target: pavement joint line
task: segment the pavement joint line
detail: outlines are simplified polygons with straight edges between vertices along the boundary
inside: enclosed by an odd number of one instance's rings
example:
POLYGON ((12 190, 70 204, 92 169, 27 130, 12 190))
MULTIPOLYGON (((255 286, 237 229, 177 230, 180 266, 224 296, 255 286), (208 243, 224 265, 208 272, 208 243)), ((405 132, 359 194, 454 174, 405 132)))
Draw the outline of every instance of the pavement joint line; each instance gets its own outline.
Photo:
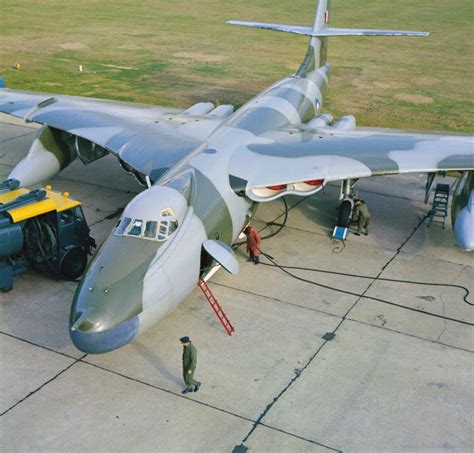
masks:
POLYGON ((366 295, 371 288, 378 280, 381 276, 384 271, 395 259, 401 252, 402 249, 405 245, 413 236, 418 230, 424 222, 427 217, 427 213, 420 221, 418 224, 399 247, 396 251, 380 270, 373 280, 371 280, 368 286, 365 290, 352 306, 349 309, 343 318, 344 320, 358 303, 360 301, 365 297, 371 297, 366 295))
MULTIPOLYGON (((0 123, 1 125, 14 126, 12 127, 31 129, 38 130, 39 128, 40 127, 35 127, 30 124, 32 123, 28 123, 24 122, 25 123, 21 124, 10 122, 7 120, 1 120, 0 123)), ((12 115, 8 114, 2 112, 2 115, 8 115, 7 118, 10 118, 11 116, 12 115)), ((39 122, 34 124, 38 124, 39 126, 39 122)), ((17 118, 21 119, 22 118, 16 117, 17 118)))
MULTIPOLYGON (((135 196, 142 192, 142 189, 138 192, 133 192, 129 190, 117 189, 119 188, 99 184, 86 181, 79 179, 71 178, 57 174, 53 178, 64 181, 71 181, 76 183, 80 183, 85 185, 97 187, 98 188, 110 190, 126 194, 135 194, 135 196)), ((17 165, 12 165, 4 163, 0 163, 0 166, 11 168, 13 168, 17 165)))
POLYGON ((363 321, 353 318, 348 317, 346 320, 356 323, 372 327, 379 329, 390 331, 395 333, 403 335, 420 340, 436 344, 444 347, 458 350, 473 354, 474 354, 474 350, 472 350, 444 343, 440 341, 422 337, 412 334, 384 326, 380 326, 369 322, 363 321))
MULTIPOLYGON (((307 307, 289 302, 284 300, 242 289, 230 286, 217 282, 211 282, 211 284, 239 292, 263 298, 273 302, 280 303, 302 309, 322 314, 340 319, 347 315, 338 315, 318 309, 307 307)), ((443 346, 470 352, 474 352, 468 349, 429 339, 430 338, 421 337, 391 328, 380 326, 352 318, 345 318, 354 322, 387 330, 418 339, 436 343, 443 346)), ((367 299, 367 296, 362 298, 367 299)), ((367 300, 373 300, 372 298, 367 300)), ((374 302, 378 302, 375 299, 374 302)))
POLYGON ((34 130, 34 131, 23 134, 18 136, 12 137, 8 139, 6 139, 0 142, 2 144, 6 143, 10 141, 22 138, 33 134, 37 134, 37 130, 34 130))
MULTIPOLYGON (((250 422, 254 422, 254 420, 249 418, 203 402, 191 399, 180 395, 176 393, 145 382, 92 363, 84 360, 84 358, 88 355, 86 354, 79 358, 74 357, 47 347, 5 332, 0 332, 1 334, 29 344, 63 356, 74 360, 74 362, 40 387, 12 406, 0 415, 1 417, 19 404, 38 391, 47 384, 78 362, 80 362, 88 365, 133 381, 153 388, 188 400, 225 413, 250 422)), ((269 425, 263 424, 262 425, 269 429, 275 430, 296 438, 315 444, 322 445, 314 441, 269 425)))
POLYGON ((68 358, 76 360, 78 358, 62 352, 61 352, 40 344, 38 344, 32 341, 22 338, 12 334, 1 331, 0 330, 0 335, 2 335, 21 341, 31 345, 48 351, 54 353, 61 355, 68 358))
MULTIPOLYGON (((242 440, 241 445, 244 445, 255 431, 258 426, 261 425, 264 418, 278 401, 302 375, 326 344, 332 340, 324 340, 322 344, 317 348, 316 352, 312 355, 304 366, 300 370, 289 382, 272 401, 264 409, 245 438, 242 440)), ((319 442, 313 441, 316 444, 332 450, 333 451, 340 451, 319 442)), ((334 335, 344 321, 344 319, 342 319, 332 332, 334 335)))
POLYGON ((319 446, 322 446, 333 451, 342 453, 342 450, 339 450, 332 447, 327 446, 311 439, 306 438, 301 436, 284 430, 261 422, 260 426, 268 428, 293 437, 297 438, 301 440, 306 441, 319 446))
POLYGON ((269 296, 262 294, 256 293, 251 291, 233 287, 216 282, 211 282, 210 281, 211 285, 215 285, 229 289, 258 297, 264 298, 273 301, 298 308, 323 314, 337 318, 342 320, 342 317, 333 313, 326 312, 322 310, 301 305, 296 304, 291 302, 269 296))
MULTIPOLYGON (((249 422, 256 422, 253 419, 218 407, 202 401, 192 399, 182 395, 141 380, 101 366, 82 359, 87 356, 87 354, 82 358, 77 360, 82 362, 81 363, 97 368, 101 370, 118 376, 123 378, 152 388, 186 400, 192 403, 195 403, 206 407, 249 422)), ((334 451, 339 451, 317 442, 272 426, 271 425, 261 424, 269 429, 275 430, 299 439, 328 448, 334 451)))
POLYGON ((140 379, 135 378, 99 365, 93 363, 88 361, 82 358, 77 360, 82 363, 91 366, 106 372, 134 382, 163 392, 176 397, 181 398, 192 403, 198 404, 206 407, 235 417, 249 422, 254 422, 254 420, 243 415, 238 414, 202 401, 196 400, 191 398, 172 391, 147 382, 140 379))
POLYGON ((472 266, 468 264, 463 264, 448 260, 430 256, 419 254, 412 254, 407 252, 401 249, 400 253, 409 256, 414 256, 426 259, 437 261, 441 263, 445 263, 458 266, 462 266, 463 270, 470 269, 474 269, 474 265, 472 266))
POLYGON ((17 406, 38 392, 47 385, 54 381, 60 376, 71 368, 85 357, 88 355, 84 354, 81 358, 76 359, 69 365, 54 376, 45 382, 40 386, 36 389, 17 402, 9 408, 0 414, 0 418, 5 415, 17 406))

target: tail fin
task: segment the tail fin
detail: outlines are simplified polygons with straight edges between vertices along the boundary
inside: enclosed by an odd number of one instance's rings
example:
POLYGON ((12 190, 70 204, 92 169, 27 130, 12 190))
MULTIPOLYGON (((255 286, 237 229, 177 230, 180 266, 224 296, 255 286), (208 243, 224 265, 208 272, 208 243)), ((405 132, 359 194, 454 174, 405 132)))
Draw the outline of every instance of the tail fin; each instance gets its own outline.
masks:
POLYGON ((310 40, 306 56, 297 73, 299 75, 303 75, 308 72, 323 66, 327 61, 328 39, 326 36, 316 36, 317 33, 328 28, 330 11, 330 0, 319 0, 317 4, 317 8, 313 26, 311 30, 313 34, 310 40))
POLYGON ((358 36, 429 36, 428 32, 409 31, 387 30, 350 29, 342 28, 329 28, 330 4, 330 0, 319 0, 317 4, 317 9, 313 27, 307 27, 266 23, 235 21, 231 20, 226 22, 228 24, 283 32, 309 36, 311 37, 307 54, 297 74, 303 74, 323 66, 327 60, 327 41, 329 37, 358 36))

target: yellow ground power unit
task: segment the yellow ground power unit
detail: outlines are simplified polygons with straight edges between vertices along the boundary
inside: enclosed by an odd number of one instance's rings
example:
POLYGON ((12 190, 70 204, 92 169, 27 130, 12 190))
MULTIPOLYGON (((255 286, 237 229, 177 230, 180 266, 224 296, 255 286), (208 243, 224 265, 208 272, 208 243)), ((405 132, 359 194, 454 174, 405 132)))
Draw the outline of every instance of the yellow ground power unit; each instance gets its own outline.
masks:
POLYGON ((89 236, 90 230, 85 219, 80 202, 70 198, 67 192, 62 193, 52 190, 50 185, 43 189, 32 190, 20 188, 18 180, 10 179, 0 183, 0 290, 5 291, 12 289, 14 277, 30 268, 49 273, 62 279, 75 280, 82 275, 87 265, 88 257, 96 242, 89 236))

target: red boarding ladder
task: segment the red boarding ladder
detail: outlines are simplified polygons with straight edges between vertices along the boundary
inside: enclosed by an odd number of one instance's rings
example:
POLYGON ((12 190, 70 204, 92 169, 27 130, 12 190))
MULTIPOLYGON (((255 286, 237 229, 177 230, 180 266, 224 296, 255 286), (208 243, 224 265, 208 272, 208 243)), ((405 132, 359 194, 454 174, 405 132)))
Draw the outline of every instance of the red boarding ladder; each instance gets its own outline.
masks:
POLYGON ((208 301, 211 307, 214 311, 229 336, 232 336, 232 334, 235 330, 230 321, 222 309, 216 298, 214 296, 206 282, 203 278, 200 278, 198 285, 201 290, 208 301))

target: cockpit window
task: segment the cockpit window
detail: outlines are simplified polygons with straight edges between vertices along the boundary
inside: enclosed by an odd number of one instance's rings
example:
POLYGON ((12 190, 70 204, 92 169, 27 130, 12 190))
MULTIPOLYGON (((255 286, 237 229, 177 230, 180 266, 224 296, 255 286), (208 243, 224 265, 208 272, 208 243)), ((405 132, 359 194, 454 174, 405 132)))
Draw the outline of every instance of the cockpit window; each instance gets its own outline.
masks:
POLYGON ((115 234, 120 236, 124 235, 128 236, 139 237, 150 240, 165 241, 178 229, 178 221, 175 212, 170 208, 166 208, 161 211, 160 220, 152 220, 132 219, 128 217, 125 217, 120 220, 116 228, 115 234))
POLYGON ((161 211, 161 220, 159 226, 159 233, 157 237, 158 241, 164 241, 175 232, 178 227, 178 223, 175 212, 170 208, 166 208, 161 211))
POLYGON ((145 230, 144 237, 150 239, 155 239, 157 234, 158 223, 155 221, 148 221, 147 223, 146 221, 146 226, 145 230))
POLYGON ((123 235, 124 233, 124 232, 130 223, 131 222, 131 218, 125 217, 121 219, 117 225, 116 230, 116 234, 119 235, 123 235))
POLYGON ((175 213, 174 212, 171 208, 166 208, 161 211, 161 217, 176 217, 175 213))
POLYGON ((132 224, 132 225, 127 232, 127 235, 131 236, 135 236, 139 237, 142 236, 142 231, 144 222, 142 220, 136 219, 135 219, 132 224))

